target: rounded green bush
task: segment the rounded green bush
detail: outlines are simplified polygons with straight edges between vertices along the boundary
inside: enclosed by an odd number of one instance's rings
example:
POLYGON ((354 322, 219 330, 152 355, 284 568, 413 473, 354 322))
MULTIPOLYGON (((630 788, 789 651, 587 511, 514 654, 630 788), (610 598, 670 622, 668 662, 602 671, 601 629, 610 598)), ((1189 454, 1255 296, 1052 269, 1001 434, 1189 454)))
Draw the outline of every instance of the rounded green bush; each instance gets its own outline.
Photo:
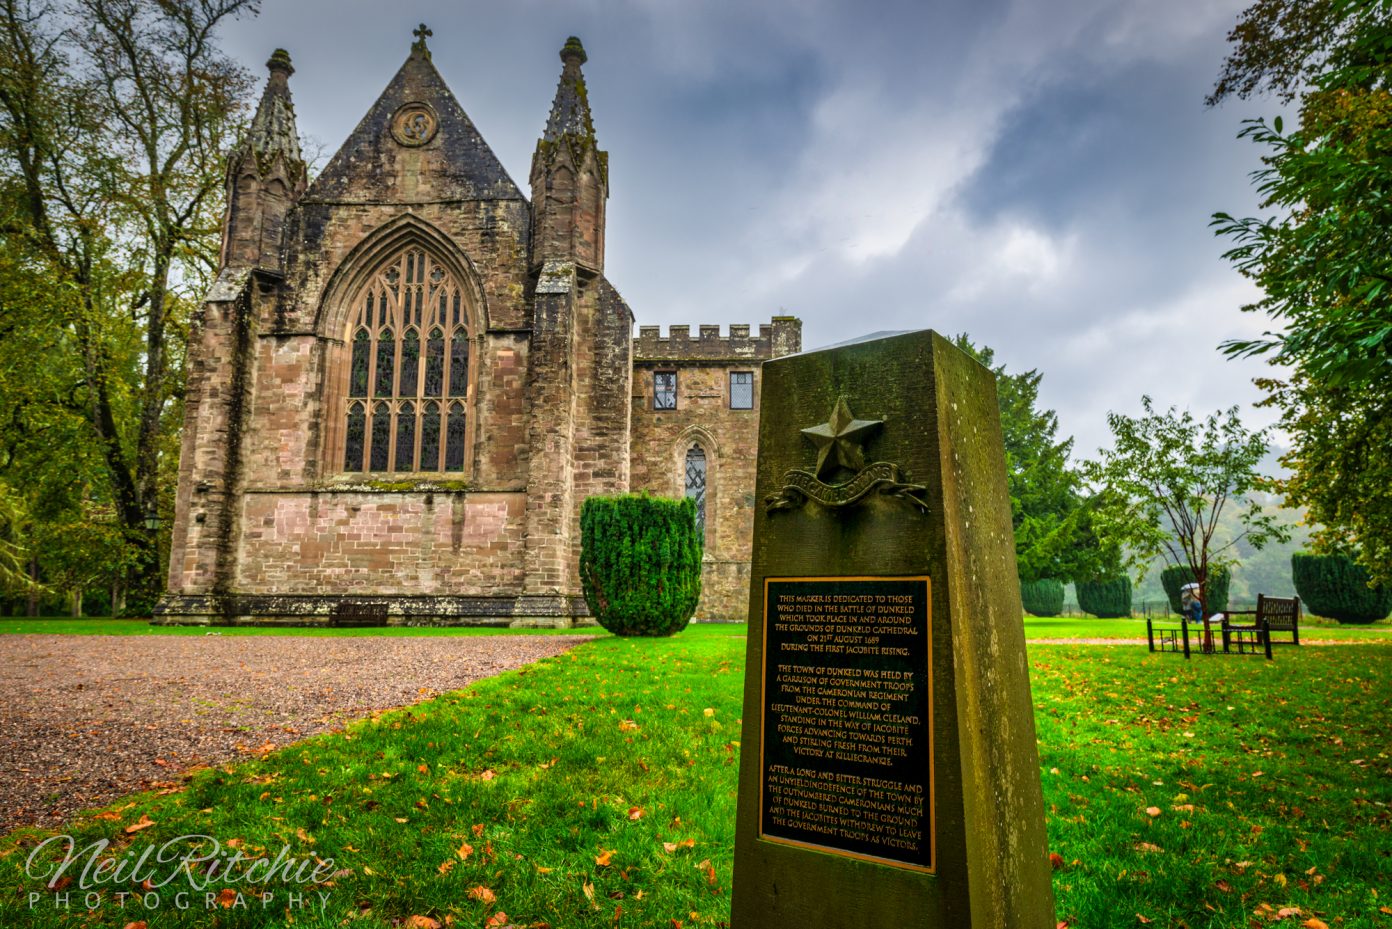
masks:
MULTIPOLYGON (((1209 614, 1227 611, 1229 602, 1229 591, 1231 576, 1229 569, 1225 567, 1210 567, 1207 588, 1207 601, 1206 606, 1209 614)), ((1193 582, 1195 578, 1193 571, 1187 565, 1164 568, 1161 575, 1161 582, 1173 614, 1182 614, 1180 591, 1183 586, 1193 582)))
POLYGON ((1046 578, 1032 581, 1021 581, 1021 595, 1024 609, 1031 615, 1039 617, 1053 617, 1062 614, 1064 595, 1064 584, 1056 579, 1046 578))
POLYGON ((1085 612, 1099 618, 1117 618, 1130 617, 1132 600, 1132 583, 1128 577, 1121 576, 1075 582, 1079 606, 1085 612))
POLYGON ((584 596, 592 616, 606 629, 620 636, 670 636, 686 627, 700 599, 703 537, 696 523, 695 501, 628 494, 590 497, 582 503, 580 573, 584 596))
POLYGON ((1305 607, 1310 613, 1348 624, 1366 624, 1385 618, 1392 610, 1392 588, 1368 586, 1369 575, 1364 567, 1343 554, 1323 555, 1296 552, 1292 557, 1292 575, 1295 588, 1305 607))

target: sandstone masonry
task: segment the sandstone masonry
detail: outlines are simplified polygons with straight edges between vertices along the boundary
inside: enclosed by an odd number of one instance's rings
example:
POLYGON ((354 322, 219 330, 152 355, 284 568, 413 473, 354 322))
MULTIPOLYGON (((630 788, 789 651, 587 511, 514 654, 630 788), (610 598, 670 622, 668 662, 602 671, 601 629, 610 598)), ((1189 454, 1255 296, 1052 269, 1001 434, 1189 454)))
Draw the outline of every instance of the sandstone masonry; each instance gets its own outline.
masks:
POLYGON ((800 350, 800 321, 781 315, 752 335, 748 326, 670 327, 667 338, 647 325, 632 339, 634 314, 603 273, 608 154, 598 148, 581 67, 587 58, 577 38, 566 41, 557 93, 531 165, 528 198, 514 184, 440 77, 420 29, 407 60, 318 178, 308 184, 288 84, 293 68, 283 49, 268 61, 269 79, 247 138, 229 159, 222 270, 197 317, 190 341, 185 422, 167 593, 157 611, 162 622, 317 623, 343 600, 384 604, 393 623, 568 624, 587 619, 578 577, 579 508, 586 496, 635 490, 699 497, 706 534, 705 588, 698 618, 743 618, 747 603, 760 362, 800 350))

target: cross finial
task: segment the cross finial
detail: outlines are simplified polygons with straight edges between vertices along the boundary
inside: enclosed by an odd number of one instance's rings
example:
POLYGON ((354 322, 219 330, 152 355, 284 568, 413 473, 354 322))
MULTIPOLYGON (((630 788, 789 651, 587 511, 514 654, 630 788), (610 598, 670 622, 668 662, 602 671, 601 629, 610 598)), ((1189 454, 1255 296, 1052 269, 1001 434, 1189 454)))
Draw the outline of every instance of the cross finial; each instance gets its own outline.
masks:
POLYGON ((426 38, 433 35, 432 31, 426 24, 422 23, 413 31, 413 35, 417 38, 413 45, 413 49, 425 50, 426 46, 425 42, 426 38))

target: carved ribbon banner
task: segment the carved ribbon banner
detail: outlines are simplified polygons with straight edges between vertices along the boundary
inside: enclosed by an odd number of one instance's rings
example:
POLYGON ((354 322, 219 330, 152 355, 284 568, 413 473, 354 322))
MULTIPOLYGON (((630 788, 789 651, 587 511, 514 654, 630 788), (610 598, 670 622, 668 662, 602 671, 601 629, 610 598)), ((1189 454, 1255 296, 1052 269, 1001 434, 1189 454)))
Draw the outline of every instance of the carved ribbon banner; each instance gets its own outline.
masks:
POLYGON ((896 496, 908 501, 926 512, 929 506, 919 495, 926 493, 926 486, 902 481, 898 465, 890 462, 875 462, 865 467, 849 480, 838 484, 826 484, 810 471, 794 469, 784 473, 784 488, 765 499, 766 510, 771 511, 801 507, 809 498, 830 510, 852 505, 860 501, 873 491, 888 496, 896 496))

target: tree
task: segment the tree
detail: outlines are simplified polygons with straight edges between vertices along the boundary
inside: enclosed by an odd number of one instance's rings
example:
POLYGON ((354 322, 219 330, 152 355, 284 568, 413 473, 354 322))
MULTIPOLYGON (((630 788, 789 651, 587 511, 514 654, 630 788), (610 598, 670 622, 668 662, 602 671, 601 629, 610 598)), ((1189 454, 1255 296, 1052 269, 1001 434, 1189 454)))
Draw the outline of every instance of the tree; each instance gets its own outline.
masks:
POLYGON ((1250 495, 1266 482, 1257 469, 1267 449, 1266 431, 1250 432, 1241 425, 1236 406, 1198 422, 1186 411, 1155 412, 1150 397, 1142 397, 1144 415, 1136 418, 1113 412, 1107 415, 1115 445, 1083 469, 1099 500, 1093 517, 1103 535, 1124 548, 1126 565, 1137 573, 1138 582, 1151 561, 1161 555, 1171 566, 1188 567, 1200 586, 1200 598, 1207 608, 1207 589, 1213 569, 1233 564, 1231 553, 1240 538, 1258 550, 1269 541, 1285 538, 1285 530, 1250 495), (1241 534, 1226 541, 1215 541, 1215 532, 1227 507, 1246 505, 1240 514, 1241 534))
MULTIPOLYGON (((34 296, 28 336, 49 349, 28 359, 27 371, 51 363, 72 379, 55 392, 26 396, 25 415, 80 416, 84 435, 58 449, 75 476, 65 512, 70 516, 89 503, 109 504, 126 543, 135 549, 130 584, 147 597, 160 589, 158 538, 145 524, 159 503, 159 453, 179 423, 170 411, 177 398, 187 313, 216 270, 223 180, 222 157, 244 113, 248 76, 213 44, 214 31, 227 19, 257 9, 254 0, 74 0, 63 7, 24 0, 0 0, 0 160, 4 166, 0 210, 13 294, 34 296)), ((24 472, 25 455, 0 460, 1 477, 24 472)))
MULTIPOLYGON (((1089 578, 1106 574, 1112 560, 1111 551, 1100 541, 1091 523, 1090 508, 1081 496, 1081 478, 1069 463, 1073 438, 1058 439, 1058 419, 1055 411, 1039 408, 1038 392, 1042 374, 1036 370, 1011 375, 1003 365, 994 366, 994 351, 986 346, 976 347, 966 334, 959 334, 953 343, 993 371, 996 379, 1019 573, 1022 580, 1089 578)), ((1119 573, 1119 564, 1110 573, 1119 573)))
POLYGON ((1392 0, 1263 0, 1247 10, 1231 38, 1236 45, 1210 102, 1269 90, 1286 100, 1299 100, 1297 125, 1288 131, 1282 118, 1248 120, 1240 134, 1266 149, 1262 168, 1252 174, 1264 206, 1278 212, 1266 219, 1214 214, 1214 229, 1235 243, 1225 255, 1263 290, 1264 298, 1242 309, 1265 314, 1276 327, 1261 338, 1228 342, 1223 349, 1231 356, 1264 356, 1290 374, 1259 380, 1293 444, 1284 460, 1292 475, 1279 485, 1289 505, 1307 507, 1318 550, 1351 552, 1368 569, 1374 582, 1392 581, 1392 400, 1392 169, 1392 0))

